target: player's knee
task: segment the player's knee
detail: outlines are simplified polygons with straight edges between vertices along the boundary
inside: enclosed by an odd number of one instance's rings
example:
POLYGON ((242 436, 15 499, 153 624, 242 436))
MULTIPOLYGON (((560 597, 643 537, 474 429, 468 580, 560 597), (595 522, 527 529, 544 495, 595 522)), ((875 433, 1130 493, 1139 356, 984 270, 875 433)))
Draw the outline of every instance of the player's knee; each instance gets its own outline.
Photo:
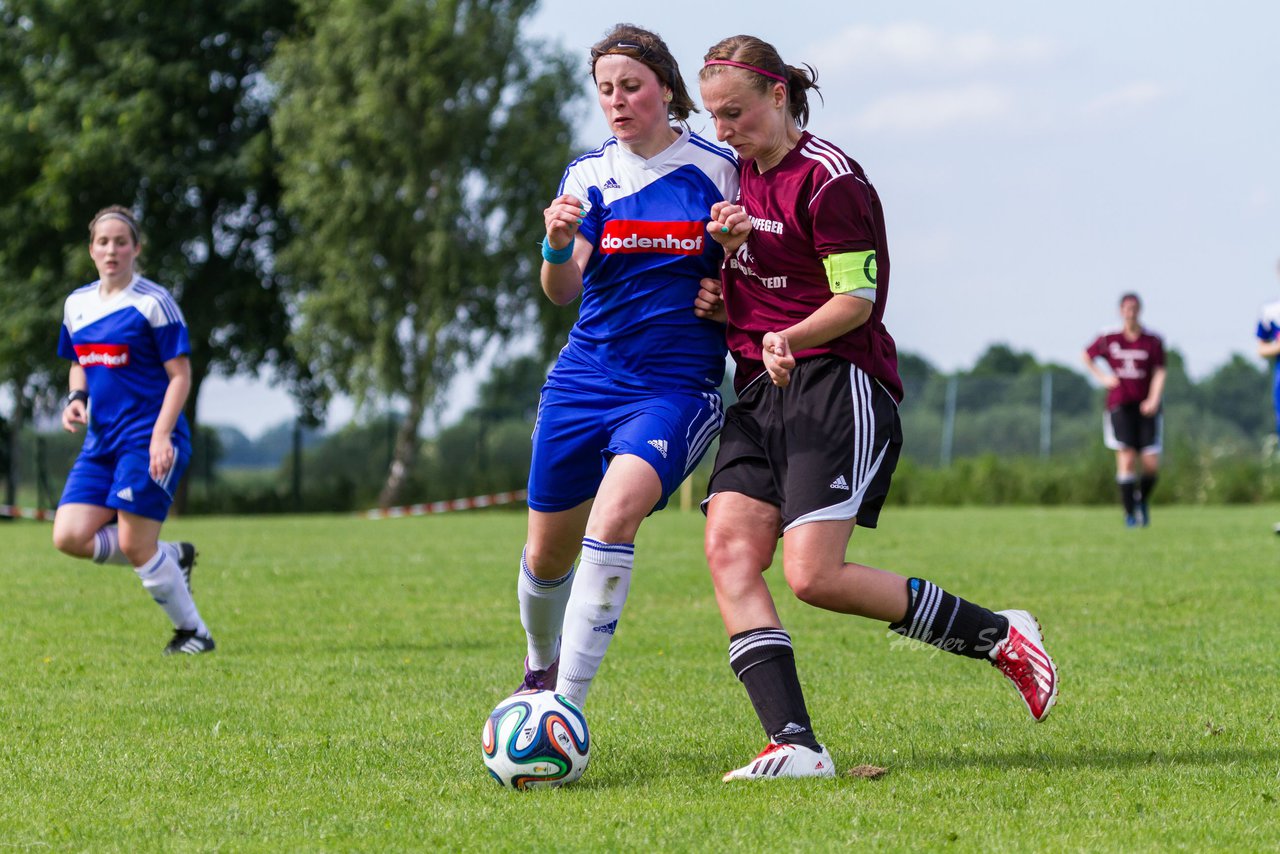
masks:
POLYGON ((580 550, 581 542, 577 541, 573 543, 540 543, 530 542, 526 544, 524 555, 525 564, 535 577, 550 580, 562 577, 573 564, 580 550))
POLYGON ((796 562, 784 566, 784 574, 788 585, 797 599, 807 604, 822 607, 829 587, 823 567, 807 562, 796 562))
POLYGON ((52 544, 58 551, 71 556, 78 557, 82 556, 89 547, 88 538, 72 528, 62 528, 55 525, 52 534, 52 544))

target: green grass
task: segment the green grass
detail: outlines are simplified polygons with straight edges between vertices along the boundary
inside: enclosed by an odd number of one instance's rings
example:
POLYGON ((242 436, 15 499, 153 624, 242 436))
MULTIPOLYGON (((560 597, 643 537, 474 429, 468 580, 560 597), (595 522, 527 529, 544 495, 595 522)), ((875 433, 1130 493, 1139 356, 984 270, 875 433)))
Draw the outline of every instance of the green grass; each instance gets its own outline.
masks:
POLYGON ((1280 507, 1236 508, 1158 508, 1151 530, 1125 531, 1115 509, 888 509, 878 531, 856 533, 850 556, 906 574, 918 574, 992 608, 1028 607, 1040 617, 1063 678, 1059 705, 1046 723, 1034 725, 1009 684, 989 666, 890 640, 882 625, 807 608, 776 586, 817 729, 842 770, 864 762, 889 768, 885 778, 724 785, 718 776, 764 746, 757 721, 726 662, 726 645, 701 556, 701 515, 667 511, 648 521, 641 533, 631 599, 588 706, 594 750, 586 777, 565 789, 515 793, 494 786, 479 760, 479 730, 490 708, 519 681, 523 641, 513 588, 525 520, 515 512, 376 521, 347 517, 202 518, 171 521, 166 535, 196 541, 202 551, 194 591, 220 646, 210 657, 164 659, 158 654, 170 630, 128 569, 74 561, 52 551, 44 523, 0 524, 0 850, 182 851, 665 850, 677 851, 874 850, 1260 850, 1280 847, 1280 741, 1276 717, 1280 539, 1270 532, 1280 507))

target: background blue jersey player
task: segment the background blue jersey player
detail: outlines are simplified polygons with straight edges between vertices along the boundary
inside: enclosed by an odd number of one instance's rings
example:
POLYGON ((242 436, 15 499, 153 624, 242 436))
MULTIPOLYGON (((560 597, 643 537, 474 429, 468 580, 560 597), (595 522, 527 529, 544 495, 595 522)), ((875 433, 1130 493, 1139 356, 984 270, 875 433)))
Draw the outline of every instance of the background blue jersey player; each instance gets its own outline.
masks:
POLYGON ((664 505, 716 436, 723 419, 719 393, 726 350, 723 326, 693 314, 702 278, 718 276, 723 253, 705 232, 712 204, 737 195, 736 163, 731 153, 698 137, 682 125, 695 108, 673 57, 660 36, 630 25, 618 25, 590 51, 600 109, 614 135, 599 148, 570 163, 558 194, 546 210, 541 281, 546 295, 559 306, 582 296, 579 317, 543 389, 533 439, 527 536, 518 584, 521 618, 528 640, 523 688, 554 689, 581 707, 614 633, 630 586, 636 533, 645 516, 664 505))
MULTIPOLYGON (((1258 341, 1257 353, 1263 358, 1274 359, 1280 355, 1280 300, 1263 305, 1257 325, 1256 334, 1258 341)), ((1280 360, 1276 360, 1273 372, 1273 404, 1276 416, 1277 432, 1280 433, 1280 360)), ((1280 274, 1280 263, 1276 270, 1280 274)))
POLYGON ((168 291, 137 274, 134 264, 141 250, 137 223, 128 209, 114 205, 99 212, 90 223, 90 253, 101 278, 72 292, 66 301, 57 353, 72 362, 61 425, 73 434, 81 424, 88 427, 82 448, 69 474, 54 520, 53 544, 64 553, 102 563, 131 564, 147 591, 172 620, 175 630, 164 654, 211 652, 216 646, 190 595, 190 574, 197 554, 193 544, 159 542, 159 535, 176 487, 190 462, 190 433, 182 412, 191 385, 188 333, 183 316, 168 291))

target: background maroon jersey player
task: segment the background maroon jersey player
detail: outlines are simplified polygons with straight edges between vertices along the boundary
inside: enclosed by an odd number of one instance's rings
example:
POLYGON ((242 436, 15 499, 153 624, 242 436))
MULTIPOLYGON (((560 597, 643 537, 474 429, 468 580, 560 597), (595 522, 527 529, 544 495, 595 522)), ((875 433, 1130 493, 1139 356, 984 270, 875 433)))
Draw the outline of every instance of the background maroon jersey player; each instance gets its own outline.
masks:
POLYGON ((1137 294, 1127 292, 1120 300, 1121 329, 1100 335, 1084 352, 1083 361, 1090 372, 1107 390, 1104 424, 1104 444, 1116 452, 1116 477, 1125 514, 1125 522, 1129 527, 1146 526, 1150 523, 1150 498, 1157 480, 1162 445, 1163 423, 1161 408, 1166 372, 1163 342, 1159 336, 1143 328, 1139 321, 1141 302, 1137 294), (1103 370, 1097 363, 1102 359, 1110 370, 1103 370))

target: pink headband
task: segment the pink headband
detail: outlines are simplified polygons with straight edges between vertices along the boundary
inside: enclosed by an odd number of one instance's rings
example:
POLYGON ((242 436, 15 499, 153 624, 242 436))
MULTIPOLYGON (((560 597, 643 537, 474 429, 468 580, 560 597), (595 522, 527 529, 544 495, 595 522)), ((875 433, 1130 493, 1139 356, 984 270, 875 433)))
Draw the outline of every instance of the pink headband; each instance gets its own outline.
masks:
POLYGON ((784 84, 788 82, 786 78, 756 66, 731 60, 721 59, 713 59, 706 62, 704 66, 721 65, 725 65, 745 69, 775 80, 784 84))

